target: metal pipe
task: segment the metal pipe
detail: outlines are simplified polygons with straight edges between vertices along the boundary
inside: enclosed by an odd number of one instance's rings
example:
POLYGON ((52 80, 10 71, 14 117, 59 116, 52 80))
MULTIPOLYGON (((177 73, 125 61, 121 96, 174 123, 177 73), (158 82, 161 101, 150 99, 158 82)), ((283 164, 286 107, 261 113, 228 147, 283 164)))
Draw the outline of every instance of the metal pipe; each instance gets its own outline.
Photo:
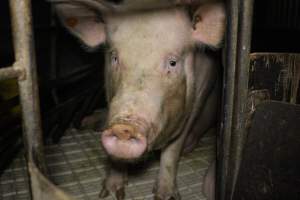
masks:
POLYGON ((229 0, 227 4, 227 27, 225 45, 224 49, 225 53, 225 65, 223 77, 223 84, 222 111, 221 131, 220 144, 218 148, 217 168, 217 175, 216 199, 225 200, 227 188, 228 170, 229 166, 231 134, 232 126, 232 121, 234 97, 235 72, 236 70, 236 50, 237 46, 238 14, 238 0, 229 0))
POLYGON ((27 154, 27 161, 31 186, 31 195, 32 199, 41 200, 39 199, 50 200, 74 200, 74 198, 70 196, 47 179, 46 175, 46 168, 44 156, 40 114, 37 78, 34 47, 33 34, 31 26, 31 0, 10 0, 10 5, 12 25, 14 48, 16 61, 13 69, 19 71, 24 71, 25 76, 18 79, 19 89, 22 109, 23 125, 23 138, 24 144, 27 154))
POLYGON ((18 79, 21 107, 22 105, 23 129, 23 138, 27 155, 28 162, 36 161, 41 171, 45 173, 46 169, 44 160, 43 149, 41 125, 37 78, 33 34, 32 27, 31 4, 31 0, 9 0, 10 6, 13 40, 15 57, 17 65, 13 68, 16 70, 24 70, 25 78, 21 79, 18 79))
POLYGON ((17 78, 23 75, 24 73, 24 71, 22 69, 13 67, 14 66, 9 66, 11 67, 1 68, 0 71, 0 81, 3 80, 14 78, 17 78))
POLYGON ((247 133, 246 123, 246 119, 248 115, 247 109, 248 93, 249 72, 250 62, 250 56, 251 36, 252 24, 253 4, 253 0, 241 0, 240 3, 240 7, 238 29, 238 39, 236 68, 235 99, 234 106, 233 125, 233 138, 232 142, 231 171, 231 181, 232 179, 231 188, 230 199, 232 199, 241 161, 242 159, 242 152, 247 133))
POLYGON ((223 116, 222 126, 221 147, 219 152, 222 160, 221 161, 218 169, 219 175, 219 190, 217 194, 221 196, 216 199, 226 200, 232 198, 241 160, 242 156, 242 150, 244 141, 246 134, 246 111, 248 88, 249 67, 250 57, 250 46, 251 36, 252 20, 253 0, 229 0, 228 9, 228 19, 227 42, 225 47, 226 55, 226 60, 224 74, 223 116))

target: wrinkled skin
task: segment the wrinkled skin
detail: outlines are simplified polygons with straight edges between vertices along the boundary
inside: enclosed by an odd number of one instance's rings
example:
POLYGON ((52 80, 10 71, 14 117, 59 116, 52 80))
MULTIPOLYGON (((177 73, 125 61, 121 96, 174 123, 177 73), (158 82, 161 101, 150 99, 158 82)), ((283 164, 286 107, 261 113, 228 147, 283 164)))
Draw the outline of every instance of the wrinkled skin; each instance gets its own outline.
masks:
POLYGON ((203 5, 195 11, 192 21, 185 7, 178 7, 149 11, 112 14, 108 13, 103 14, 104 23, 95 19, 97 13, 91 12, 88 8, 83 15, 84 7, 77 5, 62 4, 57 7, 58 13, 64 25, 87 45, 93 48, 106 41, 109 47, 106 53, 105 80, 109 110, 105 129, 102 134, 102 143, 105 150, 111 159, 111 165, 99 196, 103 198, 110 194, 115 195, 117 199, 125 199, 124 186, 127 180, 126 162, 136 162, 153 150, 161 150, 160 169, 153 191, 156 199, 162 200, 175 199, 180 199, 176 184, 176 176, 179 157, 184 148, 191 150, 203 134, 215 121, 217 104, 219 94, 218 67, 212 58, 200 51, 198 47, 204 44, 217 48, 223 36, 225 20, 224 11, 222 4, 203 5))

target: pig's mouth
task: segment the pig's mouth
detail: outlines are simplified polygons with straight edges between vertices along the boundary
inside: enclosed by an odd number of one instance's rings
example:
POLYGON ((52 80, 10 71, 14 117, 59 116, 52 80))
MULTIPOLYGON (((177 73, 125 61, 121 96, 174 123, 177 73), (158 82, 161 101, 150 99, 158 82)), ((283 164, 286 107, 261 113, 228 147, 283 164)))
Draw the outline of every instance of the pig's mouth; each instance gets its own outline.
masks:
POLYGON ((119 160, 129 162, 134 162, 139 160, 145 157, 145 155, 149 150, 149 144, 153 138, 148 136, 153 135, 153 126, 149 126, 144 120, 133 120, 131 117, 129 121, 128 118, 117 119, 119 120, 114 120, 102 134, 101 137, 102 144, 105 150, 110 157, 115 160, 119 160))

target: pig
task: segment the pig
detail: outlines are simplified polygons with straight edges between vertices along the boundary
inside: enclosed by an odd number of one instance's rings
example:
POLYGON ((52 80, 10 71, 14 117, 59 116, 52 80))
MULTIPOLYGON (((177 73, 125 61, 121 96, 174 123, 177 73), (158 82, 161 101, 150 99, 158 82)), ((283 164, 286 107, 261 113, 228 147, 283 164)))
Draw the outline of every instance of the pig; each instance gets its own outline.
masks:
MULTIPOLYGON (((192 9, 183 5, 168 7, 162 9, 138 10, 127 12, 109 12, 100 5, 94 7, 83 0, 69 1, 60 0, 55 6, 58 15, 63 25, 90 50, 96 49, 102 44, 106 45, 105 83, 108 106, 107 122, 101 136, 102 145, 110 159, 110 168, 105 179, 99 197, 104 198, 110 194, 121 200, 125 198, 124 187, 127 181, 127 164, 143 160, 150 151, 160 150, 160 169, 153 191, 155 200, 179 200, 180 196, 176 184, 176 175, 180 156, 183 152, 192 150, 208 128, 212 126, 215 122, 218 104, 220 85, 218 72, 219 64, 204 50, 208 48, 213 50, 220 48, 224 34, 226 17, 223 4, 219 2, 208 3, 193 5, 192 9)), ((101 4, 101 0, 93 3, 101 4)))
POLYGON ((210 165, 207 171, 204 179, 203 190, 204 194, 207 198, 207 200, 215 200, 215 189, 216 169, 216 161, 213 161, 210 165))

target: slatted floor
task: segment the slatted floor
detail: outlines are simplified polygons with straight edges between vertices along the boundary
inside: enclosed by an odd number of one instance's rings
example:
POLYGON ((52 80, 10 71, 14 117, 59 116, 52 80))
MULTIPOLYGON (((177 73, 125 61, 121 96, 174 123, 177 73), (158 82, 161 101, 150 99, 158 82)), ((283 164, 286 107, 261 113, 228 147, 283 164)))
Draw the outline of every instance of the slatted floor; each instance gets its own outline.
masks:
MULTIPOLYGON (((77 131, 79 130, 69 129, 58 144, 55 144, 46 146, 46 158, 50 177, 53 182, 76 197, 78 200, 99 200, 98 196, 105 173, 105 167, 106 157, 100 145, 100 134, 89 130, 77 131)), ((215 138, 211 133, 203 138, 198 147, 191 153, 184 155, 180 161, 178 175, 177 179, 179 190, 183 200, 204 200, 205 198, 202 193, 202 180, 208 166, 214 155, 214 150, 215 138)), ((22 151, 19 155, 0 177, 0 200, 26 200, 30 199, 28 188, 28 178, 26 172, 26 167, 22 151)), ((130 172, 128 184, 126 188, 126 199, 135 200, 149 200, 153 198, 152 189, 159 165, 157 157, 152 156, 149 163, 143 165, 143 169, 133 170, 130 172)), ((111 195, 107 200, 112 200, 114 199, 111 195)))

